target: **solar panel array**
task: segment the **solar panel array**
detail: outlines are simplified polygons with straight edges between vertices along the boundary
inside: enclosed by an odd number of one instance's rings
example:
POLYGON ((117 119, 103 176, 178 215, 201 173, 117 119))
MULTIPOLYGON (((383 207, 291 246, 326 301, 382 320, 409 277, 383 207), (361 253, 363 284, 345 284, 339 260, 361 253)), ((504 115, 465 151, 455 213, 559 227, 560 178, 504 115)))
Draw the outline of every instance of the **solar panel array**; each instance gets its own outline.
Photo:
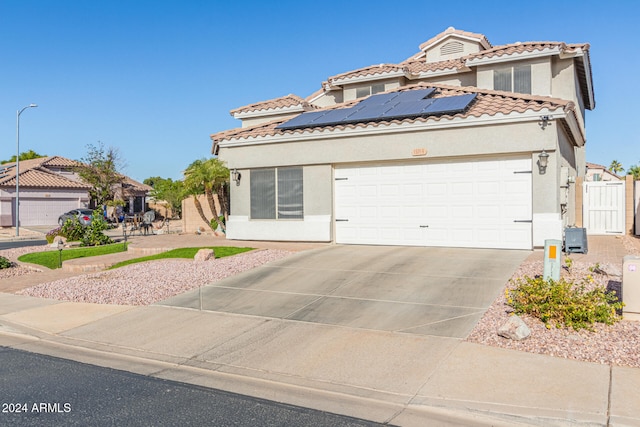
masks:
POLYGON ((432 88, 424 89, 373 95, 365 99, 352 107, 321 111, 305 112, 277 126, 275 128, 285 130, 373 121, 399 119, 444 114, 450 114, 464 111, 478 94, 468 94, 437 98, 429 98, 436 90, 432 88))

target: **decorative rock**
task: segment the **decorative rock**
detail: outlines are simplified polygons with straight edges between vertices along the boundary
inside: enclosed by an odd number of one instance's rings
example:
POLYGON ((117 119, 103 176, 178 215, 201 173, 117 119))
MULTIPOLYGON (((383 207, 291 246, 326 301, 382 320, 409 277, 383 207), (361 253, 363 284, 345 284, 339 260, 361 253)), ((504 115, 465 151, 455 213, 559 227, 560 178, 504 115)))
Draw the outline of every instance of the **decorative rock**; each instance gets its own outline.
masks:
POLYGON ((529 328, 519 316, 515 315, 509 317, 509 319, 504 325, 500 327, 498 331, 498 335, 505 338, 514 340, 519 341, 524 339, 530 336, 531 332, 529 328))
POLYGON ((194 261, 198 262, 202 262, 211 260, 215 259, 215 254, 213 249, 200 249, 196 254, 194 257, 194 261))

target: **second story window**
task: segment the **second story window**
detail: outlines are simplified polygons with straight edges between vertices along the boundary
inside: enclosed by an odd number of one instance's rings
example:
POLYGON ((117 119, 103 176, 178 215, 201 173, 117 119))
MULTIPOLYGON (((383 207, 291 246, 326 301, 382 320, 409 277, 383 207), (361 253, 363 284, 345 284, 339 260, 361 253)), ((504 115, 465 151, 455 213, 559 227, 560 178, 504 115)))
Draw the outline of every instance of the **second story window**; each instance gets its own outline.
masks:
POLYGON ((494 70, 494 90, 498 90, 521 93, 531 94, 531 65, 517 65, 519 66, 508 67, 494 70))
POLYGON ((380 83, 378 84, 374 84, 370 86, 360 87, 356 89, 356 98, 359 98, 385 91, 385 87, 384 83, 380 83))

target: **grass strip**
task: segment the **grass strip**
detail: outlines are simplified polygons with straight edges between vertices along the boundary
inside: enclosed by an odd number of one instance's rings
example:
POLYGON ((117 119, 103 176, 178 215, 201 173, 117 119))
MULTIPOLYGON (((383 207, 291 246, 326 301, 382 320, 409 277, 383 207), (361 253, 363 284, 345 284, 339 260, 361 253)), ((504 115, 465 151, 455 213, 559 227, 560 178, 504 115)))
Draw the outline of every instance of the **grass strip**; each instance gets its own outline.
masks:
POLYGON ((245 247, 241 248, 237 247, 228 247, 224 246, 222 247, 207 247, 179 248, 157 254, 123 261, 113 265, 110 269, 118 268, 136 263, 149 261, 174 258, 193 259, 199 249, 213 249, 215 253, 216 258, 220 258, 230 256, 249 251, 255 249, 245 247))
POLYGON ((105 245, 90 247, 85 247, 70 249, 65 249, 60 252, 56 250, 41 252, 28 253, 18 257, 18 261, 40 265, 51 269, 55 269, 59 268, 60 254, 63 262, 67 260, 79 258, 111 254, 125 251, 125 246, 120 242, 115 244, 105 245))

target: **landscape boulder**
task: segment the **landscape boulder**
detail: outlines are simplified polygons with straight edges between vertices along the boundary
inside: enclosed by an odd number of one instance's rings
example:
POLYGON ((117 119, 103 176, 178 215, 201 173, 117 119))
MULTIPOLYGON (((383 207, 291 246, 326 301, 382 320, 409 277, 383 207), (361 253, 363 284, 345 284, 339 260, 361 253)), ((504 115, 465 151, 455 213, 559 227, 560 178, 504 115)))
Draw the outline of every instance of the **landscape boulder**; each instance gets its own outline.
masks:
POLYGON ((500 327, 498 331, 498 335, 505 338, 514 340, 518 341, 523 340, 530 336, 531 332, 529 328, 521 318, 517 315, 509 316, 509 320, 505 324, 500 327))
POLYGON ((203 262, 215 259, 215 254, 213 249, 201 249, 200 248, 194 257, 194 261, 199 262, 203 262))

